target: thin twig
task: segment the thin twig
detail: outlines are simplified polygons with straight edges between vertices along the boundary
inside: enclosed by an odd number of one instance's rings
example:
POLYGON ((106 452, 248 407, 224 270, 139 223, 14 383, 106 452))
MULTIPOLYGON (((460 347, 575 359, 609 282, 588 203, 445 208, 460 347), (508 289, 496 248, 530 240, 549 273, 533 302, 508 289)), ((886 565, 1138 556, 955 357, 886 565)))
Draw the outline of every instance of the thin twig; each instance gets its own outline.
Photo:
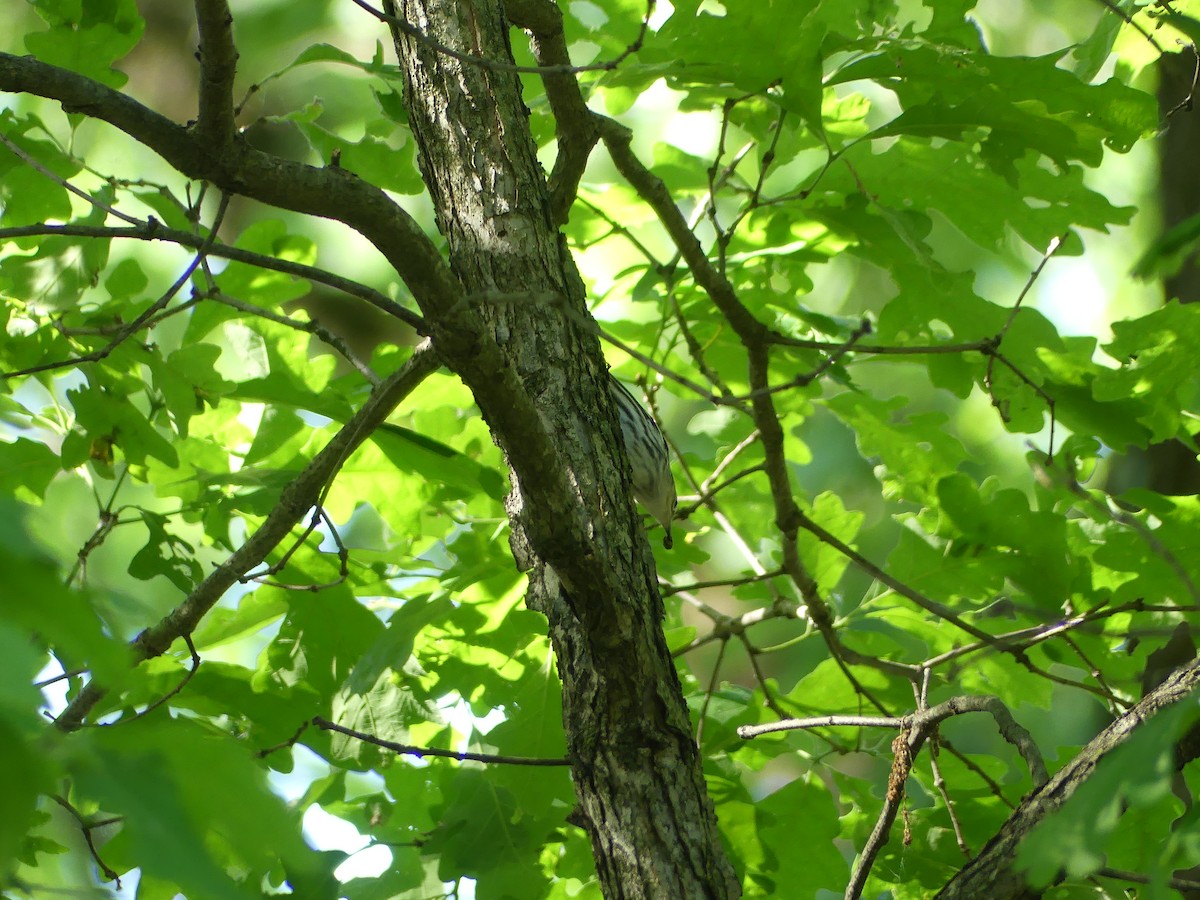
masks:
POLYGON ((23 161, 28 166, 63 187, 68 191, 78 196, 94 207, 114 217, 135 225, 140 224, 138 220, 102 202, 58 175, 27 153, 15 142, 6 135, 0 131, 0 142, 11 152, 23 161))
POLYGON ((813 534, 822 541, 840 552, 858 567, 899 594, 914 602, 923 609, 954 625, 963 631, 982 641, 990 643, 994 640, 988 633, 966 622, 951 609, 943 604, 925 596, 907 585, 899 581, 867 559, 808 517, 801 514, 799 526, 813 534))
POLYGON ((668 584, 661 589, 661 595, 665 597, 683 591, 695 591, 715 587, 736 587, 765 580, 769 580, 786 574, 783 569, 777 569, 770 571, 762 572, 751 575, 728 579, 716 579, 705 581, 699 581, 679 586, 668 584))
POLYGON ((758 661, 759 651, 755 646, 751 644, 743 630, 737 634, 745 649, 756 679, 763 693, 765 705, 782 719, 787 717, 786 713, 777 702, 758 661))
POLYGON ((96 727, 111 727, 125 724, 143 718, 181 692, 195 675, 202 661, 189 634, 181 635, 189 651, 192 665, 181 680, 170 690, 134 715, 123 718, 111 723, 97 725, 96 727))
MULTIPOLYGON (((268 256, 214 241, 207 249, 207 255, 222 258, 320 283, 346 294, 361 299, 412 327, 418 334, 427 335, 429 331, 428 325, 421 316, 405 308, 385 295, 365 285, 313 266, 268 256)), ((148 241, 162 240, 197 249, 203 248, 207 239, 179 230, 167 228, 156 220, 151 219, 135 228, 113 228, 70 224, 64 225, 43 224, 0 229, 0 240, 42 235, 56 235, 90 237, 104 239, 134 239, 148 241)))
POLYGON ((235 298, 217 290, 210 290, 203 299, 210 299, 238 310, 314 336, 332 348, 340 355, 373 386, 380 384, 380 378, 367 364, 352 351, 344 339, 330 331, 314 319, 304 320, 296 319, 235 298))
POLYGON ((152 304, 119 332, 107 345, 93 352, 71 359, 45 363, 10 372, 3 373, 0 377, 11 378, 102 361, 130 337, 146 326, 147 322, 160 312, 189 280, 200 264, 216 239, 217 232, 227 210, 230 198, 229 193, 223 193, 221 202, 208 235, 189 265, 170 287, 152 304))
POLYGON ((86 843, 91 857, 105 878, 113 882, 118 890, 122 889, 119 874, 106 864, 99 854, 92 837, 92 832, 95 828, 118 823, 121 819, 110 817, 96 821, 90 821, 65 798, 56 794, 50 794, 50 798, 72 816, 78 825, 86 843))
POLYGON ((1192 111, 1200 77, 1200 52, 1195 44, 1191 43, 1187 45, 1196 59, 1191 82, 1187 94, 1165 114, 1168 119, 1181 110, 1192 111))
POLYGON ((256 756, 261 759, 285 748, 294 746, 300 738, 312 723, 310 720, 305 720, 297 729, 290 738, 278 744, 267 747, 257 751, 256 756))
POLYGON ((702 743, 707 713, 711 699, 716 689, 723 660, 728 644, 728 637, 721 640, 717 656, 714 664, 698 717, 695 739, 698 748, 702 743))
POLYGON ((1050 444, 1047 454, 1048 459, 1053 459, 1055 418, 1053 401, 1046 392, 1037 385, 1010 361, 999 354, 999 347, 1010 329, 1026 297, 1050 260, 1070 235, 1067 233, 1053 238, 1029 276, 1012 307, 1004 323, 992 339, 990 350, 987 354, 987 364, 984 380, 984 385, 992 399, 993 404, 1006 422, 1009 421, 993 388, 994 363, 998 360, 1004 364, 1037 393, 1050 408, 1050 444))
POLYGON ((571 761, 566 758, 551 758, 519 757, 461 751, 453 751, 402 744, 380 738, 339 725, 318 715, 311 720, 313 724, 324 730, 333 731, 400 754, 411 755, 419 758, 432 757, 487 763, 539 767, 556 767, 569 766, 571 761))
POLYGON ((1138 23, 1113 0, 1096 0, 1111 13, 1117 16, 1137 31, 1160 55, 1165 52, 1155 39, 1151 33, 1138 23))
POLYGON ((244 584, 253 581, 257 583, 290 591, 315 593, 335 587, 345 582, 349 575, 349 555, 332 520, 319 502, 315 507, 309 524, 278 560, 259 572, 249 573, 239 578, 239 582, 244 584), (284 569, 291 558, 305 543, 320 521, 325 524, 336 545, 339 562, 338 577, 332 581, 313 584, 283 583, 275 580, 271 577, 284 569))
POLYGON ((939 736, 935 734, 930 742, 930 765, 934 786, 942 800, 944 807, 951 822, 957 846, 966 858, 970 859, 972 854, 956 811, 954 803, 949 795, 945 779, 938 761, 939 749, 939 736))

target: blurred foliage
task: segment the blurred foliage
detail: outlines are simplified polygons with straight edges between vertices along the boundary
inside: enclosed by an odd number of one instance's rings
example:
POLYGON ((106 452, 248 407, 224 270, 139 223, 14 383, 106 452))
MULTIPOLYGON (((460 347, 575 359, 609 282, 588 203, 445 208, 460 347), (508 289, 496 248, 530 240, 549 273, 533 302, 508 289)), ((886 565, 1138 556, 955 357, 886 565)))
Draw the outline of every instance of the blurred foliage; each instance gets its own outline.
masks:
MULTIPOLYGON (((435 374, 345 466, 322 502, 326 518, 272 555, 270 576, 232 591, 193 634, 197 671, 186 646, 131 669, 125 643, 169 611, 273 509, 281 490, 368 395, 362 364, 384 375, 407 359, 410 333, 373 326, 353 299, 293 274, 211 258, 170 294, 193 254, 161 242, 2 233, 0 370, 62 366, 6 379, 0 398, 0 755, 0 874, 11 897, 105 882, 98 859, 138 898, 243 898, 279 891, 356 900, 442 896, 582 898, 599 896, 586 836, 566 821, 574 800, 567 771, 405 757, 303 724, 316 715, 407 745, 532 757, 562 757, 561 697, 542 617, 524 609, 504 519, 505 466, 463 385, 435 374), (105 686, 100 727, 64 736, 46 723, 91 675, 105 686), (385 867, 354 857, 312 823, 319 809, 391 856, 385 867), (311 316, 344 335, 357 367, 297 326, 311 316), (150 326, 112 347, 113 337, 149 310, 150 326)), ((984 39, 1017 40, 970 0, 739 4, 681 0, 657 10, 643 48, 614 71, 579 76, 588 103, 631 126, 636 150, 665 182, 743 304, 779 337, 770 362, 796 497, 811 518, 895 579, 1025 653, 1004 653, 924 611, 831 545, 803 532, 799 545, 844 645, 863 657, 929 667, 928 703, 966 692, 1000 696, 1058 765, 1142 694, 1149 661, 1200 602, 1200 506, 1195 498, 1105 492, 1106 462, 1132 448, 1178 438, 1194 450, 1200 403, 1200 307, 1175 302, 1075 329, 1033 275, 1085 256, 1096 235, 1139 225, 1122 188, 1100 174, 1163 127, 1154 98, 1134 82, 1149 41, 1102 7, 1121 7, 1165 47, 1196 28, 1195 2, 1152 16, 1136 3, 1101 4, 1042 53, 996 55, 984 39), (1077 626, 1042 642, 1037 630, 1070 620, 1077 626)), ((612 351, 616 374, 645 383, 675 448, 683 521, 674 552, 655 550, 669 593, 665 629, 678 658, 722 831, 749 898, 840 894, 883 801, 892 734, 836 728, 740 740, 735 728, 777 717, 912 711, 911 686, 877 667, 842 664, 802 619, 774 614, 801 603, 797 587, 778 575, 782 545, 750 417, 612 351), (741 640, 713 627, 767 610, 741 640)), ((405 118, 401 79, 374 23, 347 4, 235 3, 244 132, 255 146, 319 165, 334 159, 431 222, 405 118)), ((566 228, 604 329, 670 372, 732 397, 748 392, 746 350, 679 260, 652 214, 597 150, 566 228)), ((113 224, 102 205, 205 237, 214 199, 115 131, 27 96, 5 96, 0 154, 0 227, 113 224), (66 191, 64 178, 99 201, 95 206, 66 191)), ((1171 794, 1167 747, 1186 724, 1182 712, 1120 751, 1072 805, 1028 839, 1021 861, 1035 879, 1084 878, 1106 864, 1147 874, 1153 886, 1200 859, 1196 816, 1171 794)), ((978 851, 1032 784, 1017 755, 984 720, 949 723, 937 780, 923 756, 908 781, 907 842, 893 838, 876 861, 867 893, 926 897, 964 864, 953 830, 978 851)), ((195 113, 194 27, 173 4, 37 0, 19 8, 3 49, 77 70, 184 121, 195 113)), ((410 302, 379 256, 353 234, 234 199, 220 231, 235 247, 326 269, 410 302)), ((592 0, 563 5, 575 63, 615 58, 638 34, 642 0, 592 0)), ((1137 274, 1156 279, 1197 246, 1194 219, 1147 247, 1137 274)), ((554 123, 538 77, 522 75, 534 133, 552 162, 554 123)), ((1104 298, 1069 296, 1065 306, 1104 306, 1104 298)))

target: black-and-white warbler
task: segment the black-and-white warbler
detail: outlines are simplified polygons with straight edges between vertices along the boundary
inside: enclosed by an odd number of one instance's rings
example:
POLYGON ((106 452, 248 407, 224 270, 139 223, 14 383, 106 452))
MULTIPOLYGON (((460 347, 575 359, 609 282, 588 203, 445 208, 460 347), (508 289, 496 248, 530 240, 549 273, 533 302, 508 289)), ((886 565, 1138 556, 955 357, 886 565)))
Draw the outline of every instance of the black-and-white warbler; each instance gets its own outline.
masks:
POLYGON ((621 382, 610 376, 610 394, 617 409, 626 452, 631 468, 633 495, 665 529, 663 544, 669 550, 673 545, 671 524, 677 501, 676 489, 670 467, 668 445, 656 422, 621 382))

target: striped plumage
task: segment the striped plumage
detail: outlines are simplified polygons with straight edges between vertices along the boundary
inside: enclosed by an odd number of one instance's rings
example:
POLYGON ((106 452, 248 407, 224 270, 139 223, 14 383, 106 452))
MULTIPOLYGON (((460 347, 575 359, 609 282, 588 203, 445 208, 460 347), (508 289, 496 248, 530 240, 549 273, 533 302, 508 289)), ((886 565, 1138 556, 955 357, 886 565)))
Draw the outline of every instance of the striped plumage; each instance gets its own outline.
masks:
POLYGON ((672 547, 671 524, 677 500, 675 487, 670 467, 668 446, 656 422, 623 384, 610 376, 610 394, 616 406, 627 456, 631 466, 633 495, 665 529, 663 544, 668 549, 672 547))

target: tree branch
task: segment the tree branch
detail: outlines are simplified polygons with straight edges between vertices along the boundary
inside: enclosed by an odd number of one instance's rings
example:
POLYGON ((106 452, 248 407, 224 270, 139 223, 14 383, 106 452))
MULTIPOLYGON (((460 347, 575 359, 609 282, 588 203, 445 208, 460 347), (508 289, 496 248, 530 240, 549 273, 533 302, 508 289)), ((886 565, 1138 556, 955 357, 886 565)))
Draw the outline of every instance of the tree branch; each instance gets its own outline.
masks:
MULTIPOLYGON (((460 288, 436 248, 413 219, 381 190, 342 168, 320 168, 281 159, 251 148, 239 134, 225 148, 214 148, 189 130, 117 91, 84 76, 34 59, 0 52, 0 91, 27 93, 59 102, 65 111, 84 114, 109 123, 157 153, 186 176, 210 182, 225 191, 246 196, 280 208, 343 222, 361 233, 381 251, 403 279, 427 315, 444 314, 455 307, 461 296, 460 288)), ((480 341, 481 329, 475 328, 460 336, 460 344, 480 341)))
POLYGON ((1138 727, 1169 706, 1184 701, 1200 687, 1200 658, 1179 669, 1135 706, 1102 731, 1047 783, 1029 794, 1000 830, 975 858, 944 886, 936 896, 945 900, 969 900, 983 896, 1021 898, 1031 898, 1040 895, 1027 887, 1022 873, 1016 870, 1017 845, 1036 825, 1061 808, 1081 784, 1091 776, 1102 759, 1132 734, 1138 727))
MULTIPOLYGON (((962 696, 951 698, 934 706, 903 717, 845 716, 838 715, 785 720, 753 726, 738 726, 738 736, 747 739, 772 732, 823 727, 880 727, 912 730, 923 739, 937 726, 950 717, 973 712, 986 712, 995 720, 1001 736, 1018 750, 1030 771, 1035 788, 1045 784, 1049 777, 1040 751, 1028 731, 1017 723, 1004 703, 994 696, 962 696)), ((913 748, 915 752, 919 747, 919 741, 913 748)))
MULTIPOLYGON (((257 253, 219 242, 215 242, 206 248, 205 254, 283 273, 322 284, 364 301, 410 326, 420 335, 428 335, 429 327, 423 318, 372 288, 324 269, 288 260, 257 253)), ((117 228, 69 224, 61 225, 43 224, 0 229, 0 240, 40 235, 78 236, 105 239, 134 239, 148 241, 161 240, 196 249, 205 246, 206 239, 200 235, 166 227, 155 219, 130 228, 117 228)))
POLYGON ((757 726, 740 726, 737 730, 739 736, 748 739, 771 732, 822 727, 881 727, 898 729, 901 733, 893 742, 894 761, 885 802, 876 823, 857 860, 845 893, 847 900, 859 897, 877 855, 888 840, 890 831, 904 794, 903 786, 917 754, 925 742, 946 718, 972 712, 986 712, 992 716, 1002 737, 1016 748, 1025 761, 1036 789, 1047 783, 1048 775, 1040 751, 1029 732, 1017 723, 1004 703, 994 696, 961 696, 951 698, 937 705, 903 717, 829 716, 789 719, 757 726))
POLYGON ((194 0, 200 40, 198 55, 200 63, 199 108, 195 131, 200 140, 219 153, 232 143, 235 132, 233 90, 238 56, 232 36, 232 17, 226 0, 194 0))
MULTIPOLYGON (((548 69, 542 73, 546 95, 554 116, 558 152, 549 180, 552 211, 555 223, 561 225, 566 223, 592 149, 599 138, 599 131, 594 117, 583 99, 575 73, 570 71, 555 74, 548 69)), ((570 62, 563 26, 563 16, 558 6, 548 0, 509 0, 505 5, 505 13, 513 23, 528 30, 531 35, 531 49, 540 67, 558 69, 570 62)), ((650 13, 649 8, 638 39, 640 45, 650 13)))
MULTIPOLYGON (((409 360, 374 390, 366 402, 317 455, 283 490, 279 500, 259 530, 197 586, 183 602, 155 625, 143 631, 132 643, 133 659, 137 662, 163 654, 175 640, 192 632, 203 617, 246 572, 263 561, 317 501, 323 487, 334 476, 354 450, 386 419, 399 403, 428 375, 441 364, 427 341, 420 346, 409 360)), ((93 679, 75 697, 55 722, 61 730, 72 731, 79 728, 88 714, 105 695, 106 689, 93 679)))
POLYGON ((696 281, 708 294, 744 342, 753 345, 767 340, 769 329, 755 318, 738 299, 730 283, 713 266, 676 204, 665 183, 640 161, 630 146, 631 132, 614 120, 597 116, 602 138, 616 167, 642 198, 655 212, 683 257, 696 281))
POLYGON ((539 767, 561 767, 570 765, 570 760, 562 758, 521 757, 460 751, 453 751, 403 744, 383 739, 342 726, 318 715, 312 719, 313 724, 324 730, 336 732, 382 748, 391 750, 396 753, 415 756, 419 758, 432 757, 497 764, 539 767))

